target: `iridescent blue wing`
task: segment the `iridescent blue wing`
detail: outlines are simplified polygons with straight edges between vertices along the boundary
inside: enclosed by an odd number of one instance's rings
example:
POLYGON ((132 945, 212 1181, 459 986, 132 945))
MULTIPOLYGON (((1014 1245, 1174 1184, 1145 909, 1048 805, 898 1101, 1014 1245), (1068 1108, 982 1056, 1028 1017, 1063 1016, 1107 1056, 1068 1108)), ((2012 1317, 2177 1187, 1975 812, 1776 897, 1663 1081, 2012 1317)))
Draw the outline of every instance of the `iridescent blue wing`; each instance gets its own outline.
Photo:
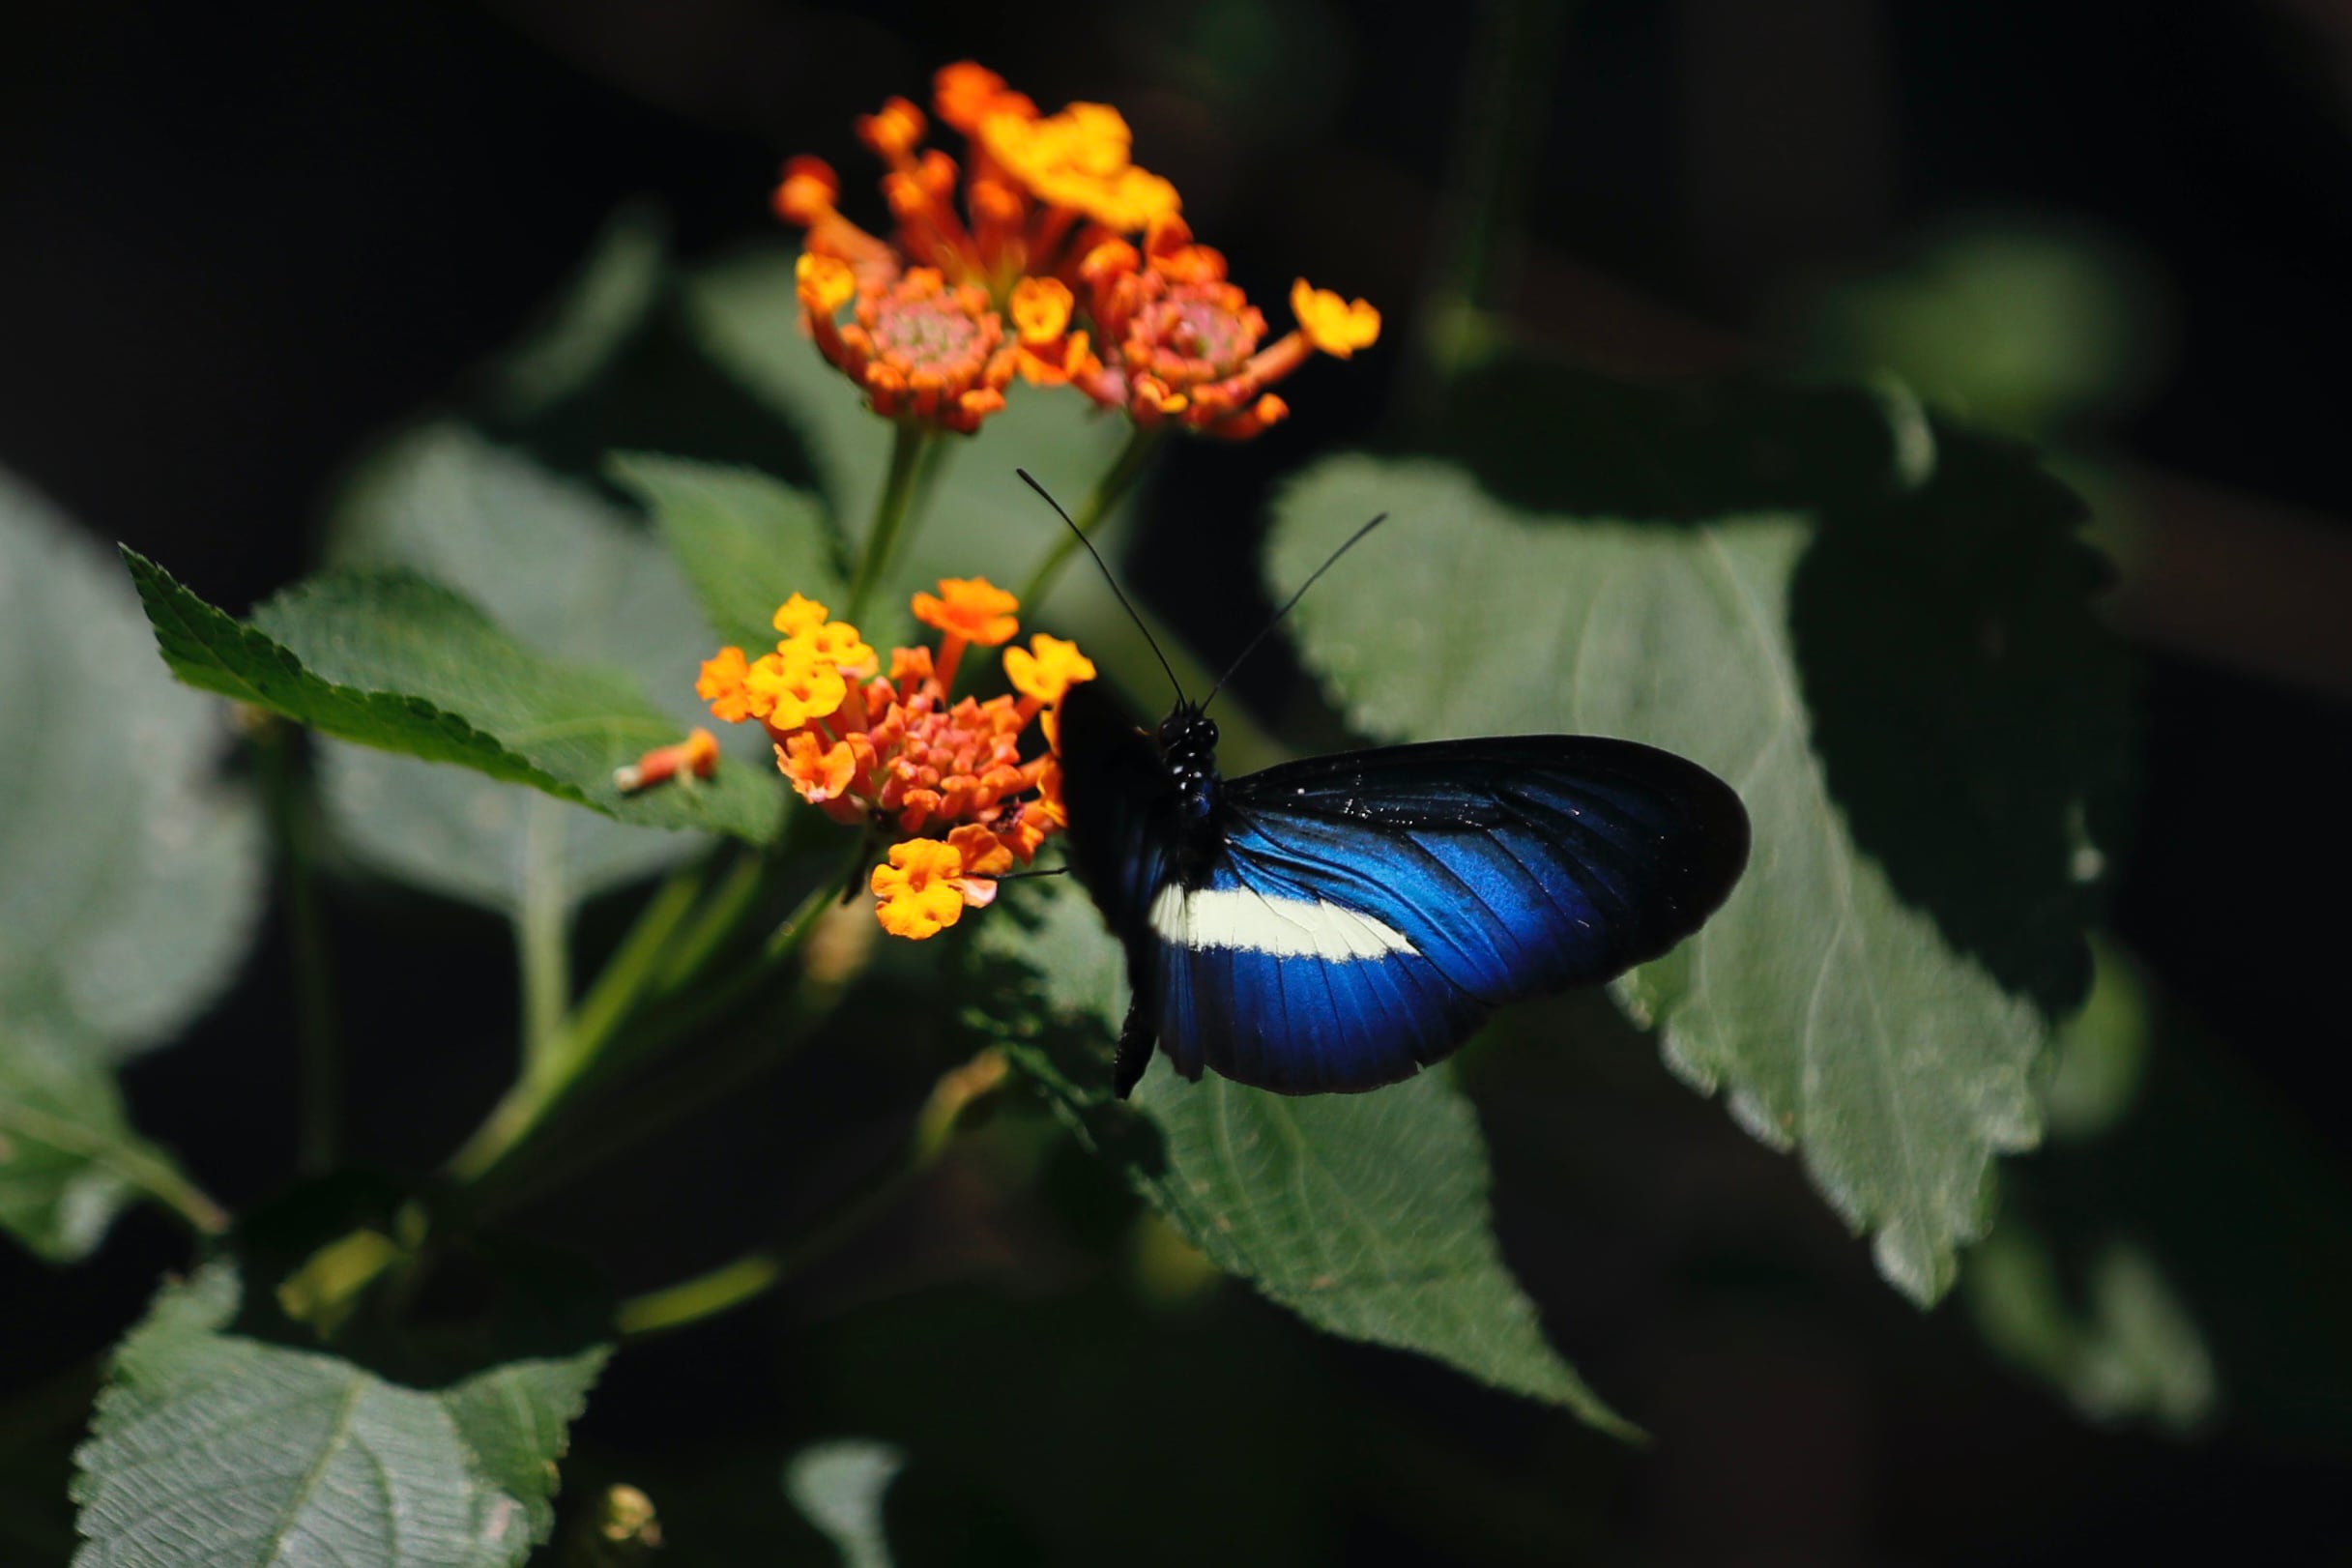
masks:
POLYGON ((1084 685, 1065 698, 1060 722, 1071 858, 1126 950, 1133 999, 1114 1081, 1122 1094, 1139 1079, 1156 1040, 1188 1079, 1209 1068, 1237 1081, 1286 1092, 1354 1091, 1396 1081, 1447 1055, 1496 1006, 1521 997, 1602 980, 1672 948, 1723 902, 1746 864, 1750 830, 1736 794, 1700 767, 1651 747, 1594 737, 1530 737, 1444 742, 1347 753, 1291 764, 1227 783, 1208 821, 1186 821, 1159 751, 1108 694, 1084 685))
POLYGON ((1391 1083, 1450 1053, 1496 1005, 1530 995, 1602 981, 1673 947, 1723 902, 1746 863, 1749 826, 1735 793, 1700 767, 1645 745, 1590 737, 1531 737, 1445 742, 1348 753, 1278 767, 1226 785, 1218 852, 1191 886, 1164 880, 1145 915, 1158 1034, 1179 1071, 1196 1079, 1204 1066, 1239 1081, 1287 1092, 1352 1091, 1391 1083))

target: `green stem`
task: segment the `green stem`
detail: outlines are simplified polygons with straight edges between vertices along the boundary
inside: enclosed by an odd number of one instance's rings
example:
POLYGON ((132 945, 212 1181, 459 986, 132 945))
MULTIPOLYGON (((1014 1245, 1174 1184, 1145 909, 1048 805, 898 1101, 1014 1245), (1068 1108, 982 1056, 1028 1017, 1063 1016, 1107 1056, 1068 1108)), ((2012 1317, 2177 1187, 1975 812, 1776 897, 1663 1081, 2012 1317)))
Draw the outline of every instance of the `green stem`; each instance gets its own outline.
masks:
POLYGON ((564 1069, 565 1021, 569 1005, 569 909, 562 863, 563 812, 570 809, 553 801, 536 800, 527 809, 521 898, 516 919, 522 1009, 523 1070, 525 1079, 560 1074, 564 1069))
POLYGON ((1495 299, 1499 274, 1513 263, 1517 237, 1557 64, 1556 44, 1568 0, 1484 0, 1475 23, 1443 206, 1435 228, 1441 246, 1427 272, 1428 282, 1418 303, 1408 368, 1397 381, 1396 413, 1411 424, 1424 424, 1443 411, 1453 382, 1482 349, 1481 314, 1495 299))
POLYGON ((591 1060, 636 1006, 640 998, 658 973, 666 971, 671 939, 693 907, 702 882, 698 867, 671 875, 648 902, 568 1021, 563 1055, 591 1060))
POLYGON ((183 1220, 197 1236, 218 1237, 228 1231, 233 1221, 223 1206, 169 1162, 138 1151, 115 1161, 114 1169, 183 1220))
POLYGON ((1073 516, 1076 529, 1064 532, 1048 551, 1018 595, 1019 602, 1033 613, 1068 560, 1081 548, 1081 536, 1090 536, 1132 488, 1167 438, 1168 425, 1133 426, 1126 445, 1073 516))
POLYGON ((628 1299, 618 1310, 616 1323, 623 1335, 634 1338, 672 1329, 723 1313, 756 1298, 858 1232, 894 1205, 937 1163, 949 1145, 966 1106, 1002 1082, 1005 1069, 1002 1054, 991 1048, 944 1075, 936 1083, 916 1121, 907 1152, 900 1164, 816 1230, 787 1249, 762 1248, 676 1285, 628 1299))
MULTIPOLYGON (((735 1007, 792 956, 825 909, 837 898, 862 861, 866 846, 861 838, 845 869, 814 889, 761 950, 759 959, 742 963, 714 983, 690 988, 670 1006, 623 1013, 596 1033, 567 1036, 544 1058, 546 1067, 526 1071, 449 1164, 449 1174, 459 1182, 479 1188, 495 1170, 500 1173, 502 1189, 511 1189, 510 1161, 561 1103, 575 1094, 591 1077, 607 1078, 662 1051, 735 1007)), ((508 1190, 496 1199, 478 1193, 477 1205, 512 1201, 508 1190)), ((657 947, 646 961, 650 974, 665 953, 657 947)), ((727 886, 714 896, 728 897, 727 886)))
POLYGON ((298 731, 291 725, 272 719, 259 742, 259 761, 288 922, 292 957, 298 1063, 298 1165, 305 1174, 321 1174, 334 1164, 341 1138, 342 1055, 334 1004, 331 954, 316 886, 316 828, 297 762, 298 731))
POLYGON ((784 1261, 773 1252, 760 1251, 668 1288, 639 1295, 623 1302, 616 1313, 616 1325, 624 1336, 640 1337, 716 1316, 756 1297, 782 1281, 784 1261))
POLYGON ((759 854, 740 857, 686 928, 663 955, 654 990, 665 996, 692 979, 735 932, 767 885, 770 872, 769 857, 759 854))
POLYGON ((887 568, 910 510, 921 456, 937 434, 932 428, 913 420, 896 421, 888 469, 842 619, 854 624, 862 623, 873 594, 887 568))

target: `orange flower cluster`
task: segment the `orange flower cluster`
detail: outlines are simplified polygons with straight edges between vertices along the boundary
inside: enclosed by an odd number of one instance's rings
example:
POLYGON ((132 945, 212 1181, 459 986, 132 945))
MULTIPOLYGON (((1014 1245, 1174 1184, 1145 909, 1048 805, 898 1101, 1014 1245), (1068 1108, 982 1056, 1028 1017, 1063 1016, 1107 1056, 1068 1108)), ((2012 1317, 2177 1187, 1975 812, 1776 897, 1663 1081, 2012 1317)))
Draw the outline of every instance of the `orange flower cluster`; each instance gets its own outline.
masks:
POLYGON ((929 123, 915 103, 895 98, 857 124, 859 137, 886 165, 882 188, 896 225, 886 242, 840 215, 838 177, 818 159, 791 159, 774 195, 778 215, 807 231, 797 277, 805 322, 822 354, 861 387, 875 412, 968 433, 1000 408, 1014 375, 1039 386, 1069 385, 1147 426, 1173 419, 1191 429, 1234 438, 1253 435, 1288 412, 1267 390, 1319 350, 1343 358, 1378 339, 1379 312, 1297 281, 1291 299, 1299 329, 1264 347, 1265 320, 1228 278, 1222 254, 1193 242, 1173 185, 1131 161, 1131 130, 1114 107, 1081 102, 1048 116, 991 71, 965 61, 938 73, 933 102, 938 118, 966 137, 965 164, 923 143, 929 123))
POLYGON ((1063 825, 1059 766, 1050 749, 1024 760, 1019 740, 1040 713, 1050 740, 1058 703, 1071 684, 1094 678, 1094 667, 1071 643, 1040 634, 1003 654, 1003 669, 1016 693, 986 699, 951 697, 968 648, 1004 646, 1019 632, 1016 599, 982 579, 944 579, 937 594, 914 595, 914 614, 942 633, 939 648, 896 648, 886 677, 854 626, 829 620, 826 607, 797 595, 777 612, 778 648, 754 661, 732 646, 705 663, 696 689, 723 721, 762 721, 774 742, 779 768, 800 796, 837 821, 909 836, 872 875, 881 924, 893 935, 925 938, 993 899, 998 875, 1031 860, 1042 841, 1063 825))

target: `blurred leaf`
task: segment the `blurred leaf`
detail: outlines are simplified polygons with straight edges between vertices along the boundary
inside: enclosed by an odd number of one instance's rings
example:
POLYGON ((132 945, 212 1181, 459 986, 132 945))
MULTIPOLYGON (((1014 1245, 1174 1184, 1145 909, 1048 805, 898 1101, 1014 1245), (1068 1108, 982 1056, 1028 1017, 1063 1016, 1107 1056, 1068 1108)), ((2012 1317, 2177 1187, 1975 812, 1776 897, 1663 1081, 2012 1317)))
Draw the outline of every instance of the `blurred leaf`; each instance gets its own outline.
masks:
POLYGON ((1332 1334, 1426 1354, 1498 1388, 1565 1407, 1591 1424, 1629 1437, 1637 1431, 1607 1408, 1545 1341, 1534 1307, 1508 1271, 1493 1234, 1486 1152, 1472 1111, 1442 1067, 1371 1094, 1287 1097, 1208 1077, 1190 1085, 1157 1061, 1125 1108, 1108 1098, 1108 1051, 1123 1008, 1121 955, 1082 890, 1065 881, 1030 884, 982 924, 975 944, 1006 990, 973 1012, 1095 1150, 1117 1163, 1139 1192, 1213 1263, 1332 1334))
POLYGON ((2177 1434, 2193 1430, 2214 1412, 2219 1396, 2215 1368, 2197 1324, 2151 1258, 2129 1242, 2109 1239, 2090 1263, 2086 1304, 2079 1313, 2070 1305, 2060 1285, 2058 1266, 2046 1242, 2029 1229, 2005 1217, 1999 1229, 1971 1254, 1964 1276, 1965 1295, 1981 1332, 2002 1357, 2054 1385, 2086 1419, 2104 1423, 2142 1417, 2177 1434))
POLYGON ((885 1493, 906 1465, 904 1453, 889 1444, 866 1439, 836 1439, 805 1447, 788 1461, 782 1482, 790 1499, 839 1550, 843 1568, 890 1568, 892 1559, 885 1533, 882 1505, 885 1493))
POLYGON ((130 1128, 113 1077, 97 1050, 44 1036, 37 1027, 0 1022, 0 1226, 44 1259, 58 1263, 77 1262, 97 1248, 120 1209, 140 1193, 185 1185, 168 1158, 130 1128))
POLYGON ((135 602, 102 554, 34 495, 0 474, 0 721, 13 739, 0 767, 0 1226, 51 1261, 75 1261, 97 1246, 121 1205, 138 1189, 180 1182, 167 1159, 129 1130, 109 1064, 169 1035, 213 1001, 244 955, 259 910, 261 848, 258 817, 247 795, 213 776, 229 733, 220 707, 175 684, 150 656, 135 602))
POLYGON ((405 571, 340 572, 315 577, 260 606, 251 624, 242 624, 190 593, 155 563, 124 551, 167 664, 187 683, 254 704, 332 735, 431 761, 452 762, 647 826, 708 828, 761 843, 773 836, 781 815, 780 791, 771 778, 726 768, 705 789, 663 789, 624 798, 611 785, 611 769, 679 736, 679 727, 617 674, 536 655, 512 640, 466 598, 405 571))
POLYGON ((2153 1026, 2145 987, 2132 964, 2108 943, 2095 943, 2095 979, 2091 993, 2079 1010, 2058 1029, 2048 1065, 2039 1086, 2041 1107, 2052 1140, 2093 1139, 2113 1128, 2131 1110, 2144 1074, 2153 1026))
MULTIPOLYGON (((465 592, 524 645, 568 662, 615 665, 632 675, 670 719, 665 740, 710 721, 691 690, 699 663, 716 645, 676 564, 642 526, 587 486, 558 478, 457 425, 421 427, 389 446, 362 469, 335 509, 330 556, 336 565, 408 567, 465 592)), ((569 808, 539 792, 385 752, 333 743, 322 748, 321 776, 331 822, 342 842, 386 873, 509 914, 520 908, 530 878, 569 904, 670 864, 697 848, 697 840, 569 808)), ((764 779, 773 765, 767 746, 738 741, 720 774, 764 779)))
POLYGON ((538 321, 492 367, 486 398, 497 419, 528 422, 593 386, 649 320, 666 280, 668 227, 659 211, 647 204, 629 203, 616 211, 595 237, 582 262, 538 321))
POLYGON ((15 1024, 39 1019, 84 1033, 103 1058, 119 1058, 166 1037, 218 995, 245 950, 258 913, 262 866, 259 817, 246 792, 219 784, 214 771, 230 737, 220 706, 177 687, 150 656, 136 604, 106 559, 39 500, 0 474, 0 723, 12 739, 0 769, 0 1015, 15 1024))
POLYGON ((1811 330, 1811 365, 1836 375, 1895 375, 1927 396, 1990 425, 2024 433, 2048 433, 2082 414, 2118 415, 2155 382, 2166 333, 2157 291, 2144 261, 2105 235, 1995 222, 1949 232, 1899 267, 1833 288, 1822 298, 1811 330))
POLYGON ((222 1260, 161 1292, 148 1317, 122 1344, 99 1404, 91 1439, 78 1453, 74 1493, 86 1544, 75 1563, 138 1568, 330 1563, 388 1568, 498 1568, 520 1563, 552 1527, 556 1464, 607 1351, 599 1345, 566 1357, 515 1360, 433 1390, 398 1385, 338 1356, 276 1345, 229 1331, 242 1304, 237 1267, 222 1260))
MULTIPOLYGON (((1733 783, 1750 808, 1756 850, 1744 883, 1697 938, 1620 982, 1619 994, 1638 1018, 1660 1029, 1669 1062, 1703 1091, 1726 1085, 1734 1118, 1776 1147, 1797 1143, 1816 1182, 1851 1226, 1872 1232, 1880 1271, 1918 1301, 1931 1301, 1952 1283, 1955 1248, 1983 1233, 1992 1155, 2032 1146, 2038 1134, 2028 1073, 2049 1031, 2042 1015, 1902 896, 1880 858, 1859 844, 1819 752, 1790 620, 1792 586, 1813 535, 1804 512, 1759 512, 1673 527, 1532 517, 1497 503, 1460 468, 1348 457, 1320 464, 1282 497, 1267 567, 1272 582, 1296 582, 1367 516, 1384 509, 1398 518, 1348 581, 1303 602, 1296 615, 1299 647, 1358 731, 1385 740, 1551 730, 1629 736, 1691 756, 1733 783)), ((1983 820, 1936 815, 1934 786, 1904 814, 1902 778, 1893 765, 1868 776, 1882 843, 1900 828, 1980 844, 1983 820)), ((2036 924, 2035 964, 2057 970, 2082 945, 2079 925, 2036 924)), ((1982 742, 2002 748, 1969 776, 2055 740, 2022 725, 2004 736, 1988 727, 1982 742)), ((2063 886, 2076 871, 2054 828, 2043 875, 2063 886)), ((2006 672, 2076 693, 2073 670, 2006 672)), ((1860 741, 1856 704, 1841 722, 1860 741)))
POLYGON ((795 592, 838 607, 844 582, 822 505, 807 494, 753 470, 644 453, 614 454, 608 465, 614 479, 647 505, 673 558, 688 578, 720 642, 755 651, 774 642, 773 614, 795 592))

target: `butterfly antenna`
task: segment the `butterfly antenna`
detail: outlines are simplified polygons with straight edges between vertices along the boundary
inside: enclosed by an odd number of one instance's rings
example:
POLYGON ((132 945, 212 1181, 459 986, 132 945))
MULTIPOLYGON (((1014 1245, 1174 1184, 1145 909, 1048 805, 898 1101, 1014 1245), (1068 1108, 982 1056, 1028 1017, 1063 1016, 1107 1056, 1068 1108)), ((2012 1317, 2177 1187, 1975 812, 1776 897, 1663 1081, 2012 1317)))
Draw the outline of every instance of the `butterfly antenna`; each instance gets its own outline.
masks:
POLYGON ((1217 693, 1246 660, 1263 639, 1278 626, 1313 585, 1353 546, 1387 519, 1388 513, 1381 513, 1369 520, 1344 542, 1302 583, 1249 642, 1214 684, 1201 706, 1204 712, 1217 693))
POLYGON ((1092 559, 1116 596, 1147 640, 1176 693, 1179 705, 1190 706, 1169 661, 1100 554, 1060 503, 1025 469, 1016 468, 1017 476, 1043 499, 1070 529, 1075 537, 1092 559))

